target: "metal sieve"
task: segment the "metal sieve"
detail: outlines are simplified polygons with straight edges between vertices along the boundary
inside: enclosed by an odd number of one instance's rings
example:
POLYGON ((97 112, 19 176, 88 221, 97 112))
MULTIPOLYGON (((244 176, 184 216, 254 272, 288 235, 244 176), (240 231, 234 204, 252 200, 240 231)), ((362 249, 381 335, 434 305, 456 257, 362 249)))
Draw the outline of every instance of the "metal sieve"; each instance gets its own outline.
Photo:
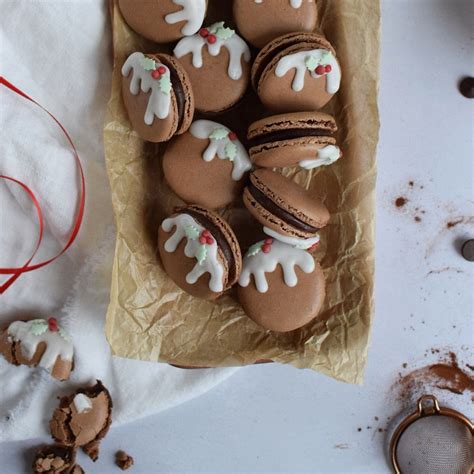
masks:
POLYGON ((474 474, 474 425, 466 416, 454 410, 439 406, 438 400, 433 395, 425 395, 418 400, 416 411, 403 420, 394 433, 391 442, 390 453, 395 474, 474 474))

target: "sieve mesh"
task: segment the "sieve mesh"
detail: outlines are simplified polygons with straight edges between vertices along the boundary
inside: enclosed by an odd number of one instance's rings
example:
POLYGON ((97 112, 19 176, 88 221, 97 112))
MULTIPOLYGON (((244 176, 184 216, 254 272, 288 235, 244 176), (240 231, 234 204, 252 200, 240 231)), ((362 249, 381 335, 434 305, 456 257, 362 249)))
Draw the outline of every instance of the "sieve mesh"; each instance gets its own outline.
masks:
POLYGON ((448 416, 437 415, 420 418, 408 427, 401 436, 398 443, 396 454, 400 469, 403 474, 470 474, 474 468, 474 439, 468 427, 463 423, 455 418, 448 416))

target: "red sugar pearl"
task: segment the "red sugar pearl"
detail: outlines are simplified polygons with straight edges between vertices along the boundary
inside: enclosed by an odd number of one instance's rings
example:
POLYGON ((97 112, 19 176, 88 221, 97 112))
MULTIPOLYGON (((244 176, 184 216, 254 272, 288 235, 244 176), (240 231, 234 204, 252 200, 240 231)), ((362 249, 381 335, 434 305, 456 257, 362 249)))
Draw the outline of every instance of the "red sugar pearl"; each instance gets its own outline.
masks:
POLYGON ((205 38, 209 36, 209 31, 205 28, 201 28, 199 32, 199 35, 203 38, 205 38))
POLYGON ((159 79, 161 75, 159 71, 160 70, 154 70, 151 72, 151 76, 154 78, 152 79, 159 79))
POLYGON ((205 236, 201 235, 199 238, 199 240, 200 244, 205 245, 207 242, 207 240, 205 236))
POLYGON ((262 247, 262 252, 266 254, 270 252, 271 250, 271 245, 269 244, 264 244, 262 247))
POLYGON ((228 138, 230 139, 228 140, 234 141, 238 139, 236 138, 238 138, 236 133, 234 132, 229 132, 228 138))
POLYGON ((317 66, 315 70, 316 74, 321 75, 323 75, 326 71, 325 66, 321 65, 320 65, 318 66, 317 66))
POLYGON ((160 66, 157 70, 161 76, 162 75, 165 74, 167 71, 165 67, 164 66, 160 66))
POLYGON ((212 236, 211 235, 209 231, 210 230, 205 229, 204 231, 203 229, 202 235, 207 238, 208 237, 212 236))
POLYGON ((326 73, 330 73, 332 70, 332 69, 331 65, 326 65, 325 67, 325 71, 326 73))
POLYGON ((54 332, 58 331, 57 320, 53 317, 49 317, 47 321, 48 321, 48 327, 50 331, 54 332))
POLYGON ((208 245, 212 245, 214 243, 214 239, 213 238, 209 236, 209 237, 206 238, 206 241, 208 245))
POLYGON ((264 243, 267 244, 271 245, 273 242, 273 238, 268 238, 266 239, 265 239, 264 243))
POLYGON ((209 34, 207 37, 207 39, 208 43, 212 44, 216 43, 217 39, 217 37, 213 34, 209 34))

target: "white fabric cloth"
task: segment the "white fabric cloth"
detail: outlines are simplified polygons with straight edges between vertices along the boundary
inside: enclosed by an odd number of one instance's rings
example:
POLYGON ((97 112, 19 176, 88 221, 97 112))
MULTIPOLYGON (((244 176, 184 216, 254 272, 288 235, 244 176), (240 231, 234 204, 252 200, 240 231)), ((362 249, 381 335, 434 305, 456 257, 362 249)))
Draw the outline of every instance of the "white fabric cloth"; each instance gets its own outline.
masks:
MULTIPOLYGON (((114 242, 113 216, 102 148, 102 124, 110 91, 111 61, 110 27, 106 0, 70 0, 36 1, 0 0, 0 74, 29 94, 57 116, 71 134, 83 162, 87 185, 87 197, 85 218, 78 240, 68 252, 53 264, 37 271, 23 275, 0 299, 0 328, 17 319, 55 315, 71 334, 75 344, 75 369, 69 382, 59 383, 42 370, 11 366, 0 356, 0 441, 23 439, 48 434, 47 422, 57 401, 57 397, 84 383, 99 379, 110 389, 114 403, 114 425, 155 413, 203 393, 233 373, 234 369, 183 370, 160 364, 135 361, 111 357, 103 329, 108 297, 114 242)), ((77 169, 64 137, 44 112, 0 86, 0 173, 22 180, 34 190, 41 203, 47 225, 43 244, 35 262, 55 254, 67 240, 77 203, 77 169)), ((0 181, 0 266, 22 265, 33 248, 37 229, 34 210, 17 186, 0 181)))

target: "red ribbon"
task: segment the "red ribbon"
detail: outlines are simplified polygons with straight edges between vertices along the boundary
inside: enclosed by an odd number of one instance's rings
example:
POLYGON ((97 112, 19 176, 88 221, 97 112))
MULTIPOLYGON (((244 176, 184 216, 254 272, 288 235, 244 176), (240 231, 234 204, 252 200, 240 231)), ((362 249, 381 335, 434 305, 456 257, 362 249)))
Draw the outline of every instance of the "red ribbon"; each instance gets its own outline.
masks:
POLYGON ((40 108, 51 117, 64 134, 72 149, 77 166, 79 170, 81 183, 80 187, 79 206, 76 215, 73 227, 66 244, 58 254, 40 263, 30 265, 40 246, 42 241, 44 229, 44 222, 40 204, 33 191, 24 183, 14 178, 0 174, 0 179, 8 180, 20 186, 27 194, 36 209, 39 225, 39 233, 36 245, 31 255, 21 267, 11 268, 0 268, 0 274, 7 275, 12 275, 7 281, 0 286, 0 294, 2 294, 24 273, 39 269, 51 263, 63 254, 72 244, 76 238, 82 223, 85 204, 85 179, 81 162, 79 156, 70 136, 62 124, 45 108, 25 93, 16 87, 0 75, 0 86, 3 86, 31 102, 40 108))

